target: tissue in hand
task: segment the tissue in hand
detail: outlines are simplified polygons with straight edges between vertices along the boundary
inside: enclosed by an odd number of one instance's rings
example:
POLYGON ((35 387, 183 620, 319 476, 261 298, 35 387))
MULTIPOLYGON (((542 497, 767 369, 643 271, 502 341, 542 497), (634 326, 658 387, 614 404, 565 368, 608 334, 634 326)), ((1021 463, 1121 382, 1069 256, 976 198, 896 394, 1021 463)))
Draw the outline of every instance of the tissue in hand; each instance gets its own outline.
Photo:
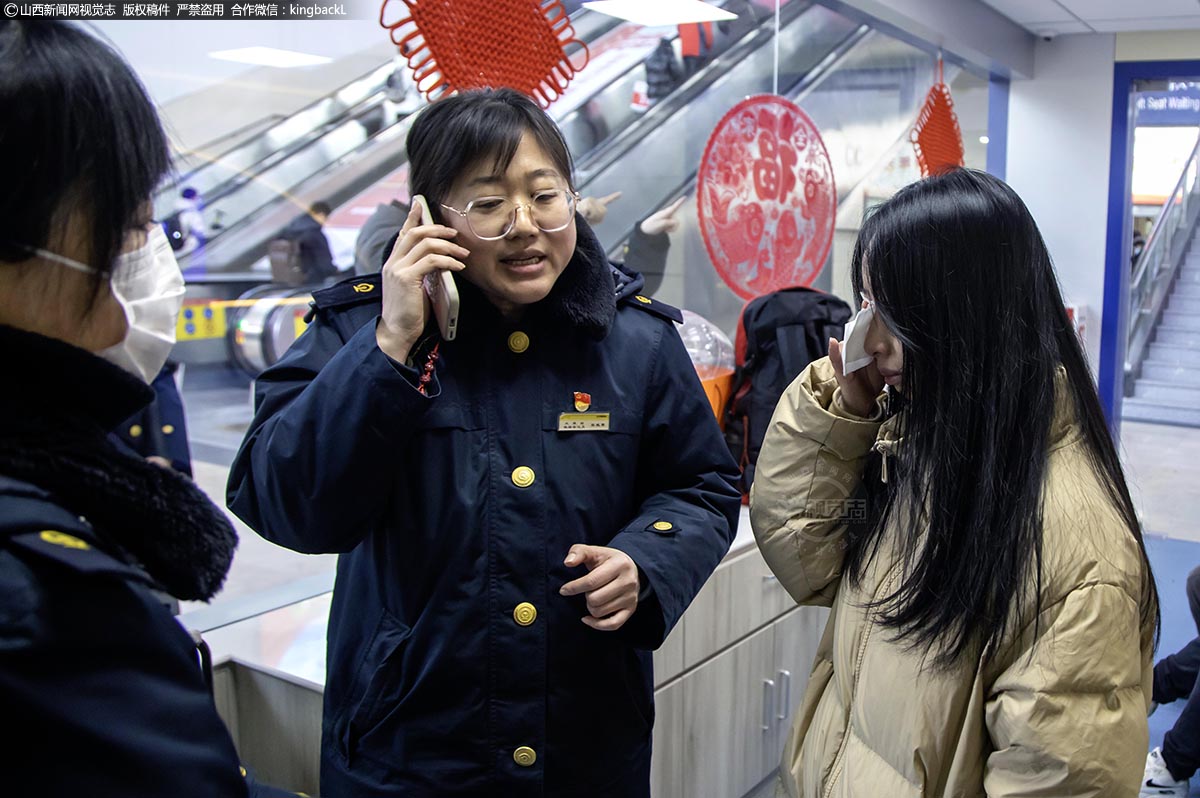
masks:
POLYGON ((849 374, 862 368, 874 359, 865 352, 865 339, 875 313, 873 302, 866 307, 861 309, 845 328, 845 337, 841 345, 842 355, 844 366, 844 374, 849 374))

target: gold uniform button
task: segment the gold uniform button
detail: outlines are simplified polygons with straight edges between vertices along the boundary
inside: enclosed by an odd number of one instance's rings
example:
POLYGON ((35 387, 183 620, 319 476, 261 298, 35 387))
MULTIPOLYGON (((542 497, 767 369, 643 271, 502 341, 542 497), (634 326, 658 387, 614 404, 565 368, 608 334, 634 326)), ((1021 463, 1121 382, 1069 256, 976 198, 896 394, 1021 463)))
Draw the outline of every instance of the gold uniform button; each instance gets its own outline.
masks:
POLYGON ((165 424, 167 425, 163 425, 162 430, 163 433, 168 435, 172 434, 175 430, 174 426, 169 424, 165 424))
POLYGON ((239 770, 242 777, 244 778, 247 776, 247 772, 244 766, 239 766, 239 770))
POLYGON ((663 521, 658 521, 653 524, 653 529, 660 531, 669 531, 673 528, 673 524, 671 522, 663 521))
POLYGON ((516 623, 523 627, 527 627, 531 625, 536 621, 537 615, 537 610, 531 603, 523 602, 516 606, 513 613, 513 617, 516 623))
POLYGON ((522 488, 526 488, 532 485, 535 480, 535 473, 530 467, 522 466, 517 468, 512 472, 511 479, 516 486, 522 488))
POLYGON ((141 425, 134 424, 136 425, 131 426, 129 432, 130 436, 136 438, 142 436, 143 429, 141 425))
POLYGON ((636 301, 645 304, 652 304, 652 300, 644 296, 638 295, 634 297, 636 301))
POLYGON ((523 746, 516 749, 513 754, 513 758, 517 765, 524 767, 531 767, 536 763, 537 754, 531 747, 523 746))
POLYGON ((529 336, 525 333, 520 331, 516 331, 509 336, 507 342, 508 348, 513 352, 518 354, 523 353, 529 348, 530 342, 529 336))

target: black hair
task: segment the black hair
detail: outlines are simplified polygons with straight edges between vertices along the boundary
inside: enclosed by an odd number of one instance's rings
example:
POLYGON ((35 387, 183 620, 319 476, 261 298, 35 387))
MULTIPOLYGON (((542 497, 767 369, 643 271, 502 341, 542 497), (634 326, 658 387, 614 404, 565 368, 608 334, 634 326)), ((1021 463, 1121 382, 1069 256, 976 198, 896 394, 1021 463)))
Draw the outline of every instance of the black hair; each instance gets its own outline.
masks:
POLYGON ((409 132, 406 145, 410 163, 410 192, 425 196, 435 218, 456 180, 469 169, 485 159, 492 159, 492 175, 502 175, 511 163, 523 135, 528 132, 549 156, 558 170, 573 188, 573 164, 567 145, 554 121, 530 98, 513 89, 487 89, 467 91, 436 101, 420 113, 409 132))
POLYGON ((4 20, 0 22, 0 170, 7 182, 0 196, 0 262, 20 262, 31 258, 31 248, 50 248, 71 213, 78 213, 90 229, 87 261, 96 270, 95 287, 109 273, 131 227, 151 220, 140 218, 154 188, 170 167, 169 147, 159 117, 142 84, 118 52, 80 28, 64 22, 4 20))
POLYGON ((313 215, 322 215, 327 216, 332 213, 332 207, 328 202, 322 201, 317 201, 310 206, 309 213, 313 215))
POLYGON ((1065 385, 1093 470, 1143 554, 1143 628, 1158 630, 1158 600, 1136 514, 1080 341, 1068 317, 1047 248, 1031 214, 1016 193, 1002 181, 978 170, 956 169, 907 186, 865 219, 852 259, 854 289, 861 295, 865 270, 878 315, 903 346, 901 410, 898 416, 897 468, 888 485, 878 486, 869 523, 852 528, 847 541, 846 573, 853 582, 860 581, 894 512, 897 543, 909 577, 893 593, 878 600, 883 624, 914 646, 930 652, 935 666, 947 667, 969 652, 995 653, 1017 618, 1038 617, 1041 610, 1043 492, 1059 368, 1065 370, 1065 385))

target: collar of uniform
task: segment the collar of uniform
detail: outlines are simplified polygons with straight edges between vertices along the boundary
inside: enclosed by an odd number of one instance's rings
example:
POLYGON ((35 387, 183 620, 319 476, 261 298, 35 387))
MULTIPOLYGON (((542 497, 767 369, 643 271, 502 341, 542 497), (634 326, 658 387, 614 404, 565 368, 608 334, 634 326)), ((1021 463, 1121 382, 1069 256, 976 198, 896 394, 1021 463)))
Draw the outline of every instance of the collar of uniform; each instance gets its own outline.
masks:
POLYGON ((4 407, 7 423, 20 423, 20 410, 24 406, 43 416, 47 409, 64 408, 74 417, 84 416, 106 432, 148 404, 154 396, 152 390, 138 378, 90 352, 52 338, 0 324, 0 347, 9 377, 4 391, 0 392, 0 407, 4 407))

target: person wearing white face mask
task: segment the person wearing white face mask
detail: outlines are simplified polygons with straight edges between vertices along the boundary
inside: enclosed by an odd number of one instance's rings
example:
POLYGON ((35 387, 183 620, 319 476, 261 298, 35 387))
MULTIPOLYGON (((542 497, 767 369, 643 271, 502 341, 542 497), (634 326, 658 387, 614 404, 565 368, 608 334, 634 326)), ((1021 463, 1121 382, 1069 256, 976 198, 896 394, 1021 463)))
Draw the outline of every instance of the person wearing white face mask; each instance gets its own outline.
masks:
POLYGON ((159 588, 181 599, 208 600, 220 589, 238 539, 228 520, 191 481, 173 471, 121 453, 106 436, 115 424, 150 401, 149 383, 171 350, 184 283, 160 228, 149 220, 149 196, 170 165, 161 123, 138 80, 116 53, 76 27, 61 23, 2 20, 0 26, 0 172, 16 190, 0 194, 0 350, 6 370, 0 397, 0 701, 7 727, 21 732, 0 749, 5 794, 49 796, 92 795, 204 797, 284 794, 247 779, 199 669, 193 642, 151 592, 159 588))

